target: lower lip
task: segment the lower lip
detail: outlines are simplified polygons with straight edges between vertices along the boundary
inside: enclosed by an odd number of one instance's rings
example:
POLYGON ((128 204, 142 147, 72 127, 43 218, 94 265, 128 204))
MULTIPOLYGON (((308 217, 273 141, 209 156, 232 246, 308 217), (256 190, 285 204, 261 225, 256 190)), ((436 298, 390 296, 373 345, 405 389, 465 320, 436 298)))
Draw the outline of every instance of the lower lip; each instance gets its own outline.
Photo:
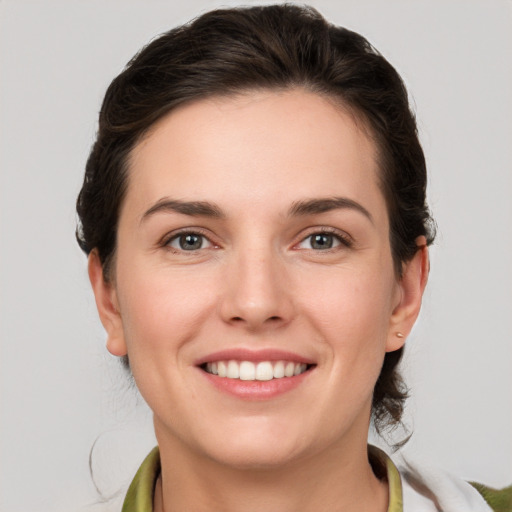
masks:
POLYGON ((211 384, 221 391, 241 399, 250 400, 268 400, 277 397, 294 389, 298 386, 308 377, 312 370, 311 368, 301 374, 291 377, 286 377, 264 381, 247 381, 222 377, 208 373, 201 369, 202 374, 206 377, 211 384))

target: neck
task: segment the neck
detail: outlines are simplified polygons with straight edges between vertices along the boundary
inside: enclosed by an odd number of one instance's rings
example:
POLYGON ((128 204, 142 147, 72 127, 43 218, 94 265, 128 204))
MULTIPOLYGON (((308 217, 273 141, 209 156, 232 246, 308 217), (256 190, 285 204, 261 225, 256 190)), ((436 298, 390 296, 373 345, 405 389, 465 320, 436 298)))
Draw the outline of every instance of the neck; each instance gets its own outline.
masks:
POLYGON ((162 465, 162 471, 155 493, 155 512, 174 512, 188 510, 199 512, 208 512, 220 510, 224 512, 253 512, 264 510, 286 512, 369 512, 383 512, 387 511, 388 495, 387 484, 376 477, 368 461, 366 441, 358 446, 330 448, 323 453, 275 467, 255 468, 236 468, 187 452, 180 443, 159 439, 162 465))

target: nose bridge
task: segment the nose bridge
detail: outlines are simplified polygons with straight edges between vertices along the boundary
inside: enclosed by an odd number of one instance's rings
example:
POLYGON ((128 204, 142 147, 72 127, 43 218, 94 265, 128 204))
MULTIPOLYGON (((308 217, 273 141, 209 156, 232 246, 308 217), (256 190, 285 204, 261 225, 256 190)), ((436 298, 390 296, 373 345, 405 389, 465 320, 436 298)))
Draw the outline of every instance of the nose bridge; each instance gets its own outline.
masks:
POLYGON ((223 316, 226 321, 242 323, 252 329, 256 329, 260 326, 287 322, 291 314, 290 301, 285 285, 286 275, 284 264, 278 253, 269 241, 265 241, 257 237, 251 241, 235 249, 227 271, 229 275, 226 281, 226 291, 223 302, 223 316))

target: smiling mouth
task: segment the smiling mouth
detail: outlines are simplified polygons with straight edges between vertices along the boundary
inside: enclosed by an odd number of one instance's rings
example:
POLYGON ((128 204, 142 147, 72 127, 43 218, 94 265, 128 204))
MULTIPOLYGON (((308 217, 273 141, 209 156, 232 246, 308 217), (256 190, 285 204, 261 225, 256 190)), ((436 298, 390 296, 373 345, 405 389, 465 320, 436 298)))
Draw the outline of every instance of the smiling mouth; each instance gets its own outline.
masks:
POLYGON ((298 363, 290 361, 264 361, 258 362, 230 360, 221 360, 223 361, 208 362, 201 365, 201 368, 208 373, 220 377, 245 381, 268 381, 274 379, 288 378, 300 375, 304 373, 314 366, 304 363, 298 363))

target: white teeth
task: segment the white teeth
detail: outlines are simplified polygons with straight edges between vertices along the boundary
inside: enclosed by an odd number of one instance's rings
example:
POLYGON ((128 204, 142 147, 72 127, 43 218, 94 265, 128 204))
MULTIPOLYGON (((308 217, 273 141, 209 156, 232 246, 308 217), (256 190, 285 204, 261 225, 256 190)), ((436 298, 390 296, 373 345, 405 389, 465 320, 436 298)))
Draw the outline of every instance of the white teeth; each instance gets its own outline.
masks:
POLYGON ((307 369, 307 364, 303 363, 296 363, 289 361, 278 361, 274 362, 268 361, 263 361, 255 364, 249 361, 242 361, 231 360, 227 361, 207 362, 204 368, 208 373, 232 379, 238 379, 246 381, 266 381, 279 378, 296 376, 304 373, 307 369))
POLYGON ((221 377, 226 377, 227 375, 227 370, 226 363, 223 361, 219 361, 217 364, 218 376, 221 377))
POLYGON ((235 361, 229 361, 227 367, 227 377, 233 379, 238 379, 240 376, 239 364, 235 361))
POLYGON ((240 379, 245 381, 254 380, 256 379, 256 368, 254 363, 246 361, 244 361, 240 363, 240 379))
POLYGON ((285 370, 284 363, 283 361, 279 361, 274 365, 273 372, 274 378, 281 378, 285 376, 285 370))
POLYGON ((294 370, 294 376, 299 375, 305 371, 307 367, 305 364, 296 364, 294 370))
POLYGON ((295 366, 293 362, 288 362, 285 367, 285 375, 286 377, 290 377, 294 375, 294 370, 295 366))
POLYGON ((256 380, 263 381, 272 380, 274 376, 272 364, 269 362, 259 362, 256 368, 256 380))

